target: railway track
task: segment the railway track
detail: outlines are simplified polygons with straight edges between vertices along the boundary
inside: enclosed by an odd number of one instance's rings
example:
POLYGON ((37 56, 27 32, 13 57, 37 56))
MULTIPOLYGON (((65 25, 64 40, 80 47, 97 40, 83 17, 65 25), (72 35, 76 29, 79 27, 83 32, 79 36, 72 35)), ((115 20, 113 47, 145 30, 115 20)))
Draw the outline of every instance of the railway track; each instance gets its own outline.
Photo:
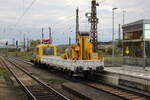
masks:
POLYGON ((84 83, 89 86, 97 89, 105 92, 110 93, 114 95, 118 96, 126 100, 150 100, 150 98, 146 96, 141 95, 143 94, 137 94, 139 93, 129 91, 124 89, 122 89, 108 85, 98 83, 90 82, 86 82, 88 83, 84 83))
MULTIPOLYGON (((80 82, 82 83, 89 86, 99 90, 102 91, 106 92, 111 94, 122 98, 126 100, 150 100, 150 98, 147 96, 136 92, 130 91, 129 90, 116 87, 114 87, 110 85, 104 84, 93 82, 80 82)), ((22 61, 27 64, 29 63, 20 59, 20 61, 22 61)))
MULTIPOLYGON (((33 64, 29 62, 32 60, 30 59, 34 57, 28 58, 27 58, 23 56, 9 56, 9 58, 11 58, 21 61, 26 62, 24 63, 33 64)), ((3 54, 2 57, 5 57, 3 54)), ((6 56, 6 58, 7 58, 7 57, 6 56)))
POLYGON ((24 91, 26 93, 30 100, 69 100, 69 99, 60 93, 58 92, 54 89, 50 87, 40 80, 34 76, 30 73, 25 70, 19 65, 18 65, 15 63, 9 60, 6 61, 5 59, 1 57, 0 60, 1 64, 7 68, 11 73, 19 84, 24 91), (27 79, 26 81, 21 78, 23 77, 27 79), (18 74, 19 73, 21 74, 18 74))
POLYGON ((34 65, 35 64, 31 63, 29 59, 25 58, 20 58, 22 57, 16 58, 14 57, 12 58, 23 62, 30 65, 34 65), (22 61, 22 59, 23 59, 23 60, 22 61))

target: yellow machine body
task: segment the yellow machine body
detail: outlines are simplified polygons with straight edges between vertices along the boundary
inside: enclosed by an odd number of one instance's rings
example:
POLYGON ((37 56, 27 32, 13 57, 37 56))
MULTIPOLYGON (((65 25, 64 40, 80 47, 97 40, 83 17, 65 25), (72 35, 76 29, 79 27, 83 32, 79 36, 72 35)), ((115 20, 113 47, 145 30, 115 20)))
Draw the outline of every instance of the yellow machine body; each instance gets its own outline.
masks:
POLYGON ((56 46, 53 44, 40 44, 36 46, 35 51, 35 61, 36 63, 40 63, 40 60, 42 56, 56 56, 57 54, 56 46))
POLYGON ((83 32, 85 33, 78 33, 77 40, 78 38, 78 43, 74 44, 73 44, 68 48, 66 50, 65 54, 64 54, 61 56, 65 59, 80 60, 89 60, 100 59, 100 56, 99 58, 98 53, 93 53, 93 46, 91 42, 89 41, 90 39, 89 33, 83 32))

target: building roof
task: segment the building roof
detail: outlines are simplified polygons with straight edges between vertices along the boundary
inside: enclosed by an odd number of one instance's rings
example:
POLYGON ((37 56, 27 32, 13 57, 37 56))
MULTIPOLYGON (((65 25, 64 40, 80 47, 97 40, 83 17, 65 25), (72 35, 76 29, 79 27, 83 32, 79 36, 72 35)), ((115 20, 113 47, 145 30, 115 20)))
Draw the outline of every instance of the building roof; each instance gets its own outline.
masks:
POLYGON ((150 19, 144 19, 140 20, 126 24, 121 27, 126 27, 135 25, 142 24, 150 24, 150 19))

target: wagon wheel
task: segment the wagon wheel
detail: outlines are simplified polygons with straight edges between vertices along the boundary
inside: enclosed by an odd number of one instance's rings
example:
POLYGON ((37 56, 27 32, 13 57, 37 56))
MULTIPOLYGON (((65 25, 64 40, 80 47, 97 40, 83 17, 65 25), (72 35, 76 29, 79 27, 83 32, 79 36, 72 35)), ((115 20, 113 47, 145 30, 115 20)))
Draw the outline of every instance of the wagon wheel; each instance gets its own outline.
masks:
POLYGON ((71 79, 73 75, 73 71, 69 70, 68 75, 71 79))

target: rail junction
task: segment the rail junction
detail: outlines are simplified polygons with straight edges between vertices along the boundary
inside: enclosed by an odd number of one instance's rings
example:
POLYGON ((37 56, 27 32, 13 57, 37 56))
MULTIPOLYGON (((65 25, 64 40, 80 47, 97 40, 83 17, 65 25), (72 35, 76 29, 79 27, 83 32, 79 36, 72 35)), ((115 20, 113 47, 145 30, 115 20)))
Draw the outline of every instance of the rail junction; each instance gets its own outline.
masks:
MULTIPOLYGON (((64 89, 65 90, 69 91, 69 92, 74 94, 78 94, 79 97, 83 99, 83 98, 87 98, 88 97, 85 92, 85 95, 84 93, 84 89, 83 91, 82 86, 86 86, 86 87, 90 88, 90 87, 97 90, 97 91, 101 91, 105 93, 105 95, 111 94, 111 96, 114 96, 118 98, 117 100, 145 100, 149 100, 149 95, 147 94, 140 93, 136 91, 131 91, 129 88, 129 91, 127 87, 126 89, 124 88, 118 87, 114 85, 106 84, 102 82, 102 84, 100 81, 98 82, 94 80, 84 80, 80 79, 76 81, 69 79, 70 82, 69 82, 62 84, 62 86, 64 89), (73 87, 77 87, 75 86, 80 87, 81 91, 77 90, 74 89, 78 89, 79 88, 75 88, 73 87), (81 88, 80 86, 81 84, 81 88), (72 85, 69 85, 70 84, 72 85)), ((12 58, 10 57, 7 62, 4 58, 1 58, 1 62, 6 65, 7 63, 7 67, 11 67, 12 68, 9 63, 13 64, 13 66, 15 66, 24 72, 26 72, 25 68, 26 67, 22 65, 22 67, 20 66, 18 62, 23 62, 31 66, 33 66, 33 64, 29 62, 30 61, 26 59, 26 60, 22 58, 16 58, 12 57, 12 58)), ((39 86, 35 85, 34 86, 30 86, 26 87, 28 89, 32 91, 38 87, 40 90, 40 92, 40 93, 37 92, 37 93, 34 91, 33 94, 38 97, 38 96, 37 94, 40 94, 41 94, 41 92, 46 92, 41 90, 44 90, 39 88, 39 86)), ((32 74, 32 72, 28 73, 27 71, 27 73, 31 76, 36 80, 38 80, 38 82, 41 82, 38 78, 35 78, 32 74)), ((68 98, 57 92, 60 95, 58 96, 62 96, 67 99, 68 99, 68 98)), ((93 100, 94 94, 92 98, 92 96, 89 98, 87 99, 93 100)), ((107 77, 103 77, 104 79, 102 80, 105 80, 105 78, 110 77, 112 77, 107 75, 107 77)), ((47 85, 42 82, 42 83, 39 83, 45 86, 46 85, 48 87, 47 85)), ((46 95, 45 95, 45 97, 50 97, 46 95)), ((37 100, 41 100, 43 99, 39 99, 37 100)), ((96 77, 98 76, 94 77, 97 79, 96 77)), ((8 69, 11 70, 13 69, 8 69)), ((58 100, 60 99, 55 99, 58 100)))

